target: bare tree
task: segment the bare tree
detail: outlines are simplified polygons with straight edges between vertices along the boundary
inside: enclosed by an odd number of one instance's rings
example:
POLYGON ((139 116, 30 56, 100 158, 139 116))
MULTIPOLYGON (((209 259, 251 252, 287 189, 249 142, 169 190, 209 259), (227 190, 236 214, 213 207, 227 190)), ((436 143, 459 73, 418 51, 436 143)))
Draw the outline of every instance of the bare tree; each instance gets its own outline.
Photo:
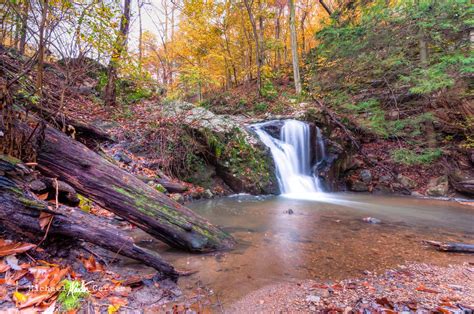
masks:
POLYGON ((28 25, 29 2, 29 0, 25 0, 27 1, 23 1, 22 5, 21 24, 20 35, 19 46, 19 50, 22 55, 25 53, 26 42, 28 25))
POLYGON ((295 9, 294 0, 290 0, 288 1, 290 12, 290 18, 289 22, 290 26, 290 34, 291 40, 292 58, 293 68, 294 80, 295 90, 297 94, 300 94, 302 90, 301 85, 299 66, 298 50, 297 43, 297 38, 295 22, 295 9))
POLYGON ((121 19, 120 28, 118 33, 114 50, 110 59, 107 72, 108 72, 108 79, 104 94, 104 102, 107 107, 115 106, 116 100, 116 83, 117 75, 118 63, 123 53, 126 49, 128 32, 129 32, 130 21, 131 11, 131 0, 124 0, 124 4, 123 13, 121 19))
POLYGON ((257 27, 257 23, 255 17, 252 6, 253 4, 253 0, 244 0, 244 2, 250 21, 252 28, 256 49, 257 76, 257 87, 260 94, 262 86, 262 80, 261 75, 263 63, 263 56, 262 51, 263 47, 261 47, 261 42, 259 34, 257 27))
POLYGON ((37 92, 40 96, 42 95, 43 79, 44 62, 45 50, 46 43, 45 42, 45 36, 46 22, 48 15, 48 9, 49 5, 48 0, 41 0, 41 19, 38 31, 39 32, 38 53, 37 71, 36 82, 36 88, 37 92))

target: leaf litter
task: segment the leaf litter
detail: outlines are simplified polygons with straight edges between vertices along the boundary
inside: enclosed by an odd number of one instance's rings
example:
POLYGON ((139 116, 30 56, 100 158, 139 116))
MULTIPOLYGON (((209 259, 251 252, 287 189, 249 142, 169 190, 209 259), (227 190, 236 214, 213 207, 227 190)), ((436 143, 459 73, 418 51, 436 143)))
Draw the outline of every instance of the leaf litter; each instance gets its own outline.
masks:
POLYGON ((7 254, 0 258, 0 312, 17 313, 51 313, 62 312, 75 313, 80 309, 86 307, 98 313, 114 313, 128 310, 132 308, 138 308, 137 304, 147 306, 146 300, 152 295, 158 296, 151 304, 156 307, 175 299, 181 293, 172 293, 173 289, 179 289, 172 283, 162 283, 158 273, 144 273, 118 265, 109 267, 100 262, 92 255, 83 255, 87 253, 70 254, 67 258, 60 258, 48 254, 50 249, 33 249, 37 246, 30 243, 0 239, 0 252, 7 254), (130 271, 136 272, 130 275, 130 271))

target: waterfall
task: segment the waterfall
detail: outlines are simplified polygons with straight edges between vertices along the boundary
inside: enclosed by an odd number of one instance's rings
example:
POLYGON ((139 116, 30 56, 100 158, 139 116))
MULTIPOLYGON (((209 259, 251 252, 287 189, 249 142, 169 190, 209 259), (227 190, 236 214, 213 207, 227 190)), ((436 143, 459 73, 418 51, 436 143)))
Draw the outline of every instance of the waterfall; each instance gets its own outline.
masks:
MULTIPOLYGON (((281 193, 288 196, 321 192, 322 190, 319 179, 313 172, 311 161, 311 139, 310 128, 308 124, 297 120, 284 120, 280 132, 280 139, 276 138, 265 131, 265 127, 276 123, 271 121, 253 125, 252 127, 255 131, 261 140, 271 151, 276 167, 276 175, 281 193)), ((316 140, 317 144, 316 151, 316 163, 320 162, 325 156, 325 152, 324 143, 319 129, 317 129, 316 140)))

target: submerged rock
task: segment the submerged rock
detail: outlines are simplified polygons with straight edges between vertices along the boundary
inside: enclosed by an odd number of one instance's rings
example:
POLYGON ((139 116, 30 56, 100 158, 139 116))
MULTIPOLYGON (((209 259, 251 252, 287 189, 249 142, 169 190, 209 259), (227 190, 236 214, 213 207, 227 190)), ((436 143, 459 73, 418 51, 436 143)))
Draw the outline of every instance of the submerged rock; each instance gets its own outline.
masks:
POLYGON ((366 217, 362 219, 364 220, 362 221, 373 224, 377 224, 381 223, 381 220, 373 217, 366 217))

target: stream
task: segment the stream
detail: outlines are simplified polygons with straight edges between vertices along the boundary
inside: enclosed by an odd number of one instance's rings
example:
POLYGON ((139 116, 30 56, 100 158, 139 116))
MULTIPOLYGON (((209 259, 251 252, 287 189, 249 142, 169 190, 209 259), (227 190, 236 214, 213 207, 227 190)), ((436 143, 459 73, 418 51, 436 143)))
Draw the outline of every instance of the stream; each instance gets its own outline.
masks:
POLYGON ((470 261, 474 262, 474 258, 468 255, 443 253, 424 246, 422 240, 448 241, 474 243, 474 208, 472 204, 430 199, 362 194, 324 192, 317 171, 318 164, 326 158, 323 137, 316 127, 316 136, 311 137, 309 127, 306 123, 294 120, 277 121, 280 126, 279 134, 270 128, 274 121, 252 125, 253 130, 270 150, 276 165, 276 175, 282 195, 276 196, 262 196, 240 195, 191 203, 187 206, 231 234, 238 242, 235 250, 202 255, 194 255, 178 251, 159 243, 143 233, 137 234, 137 239, 149 248, 159 252, 165 259, 179 269, 198 270, 196 274, 179 280, 182 290, 191 294, 198 285, 210 288, 224 306, 228 306, 248 294, 266 285, 309 279, 328 281, 362 276, 368 272, 380 272, 408 262, 430 263, 440 265, 470 261), (374 223, 365 221, 369 216, 374 223))
MULTIPOLYGON (((180 269, 199 270, 197 274, 180 279, 180 285, 184 291, 203 285, 212 289, 224 305, 229 305, 247 294, 264 286, 282 282, 308 279, 335 280, 363 276, 365 271, 380 272, 407 262, 418 262, 445 265, 474 260, 473 256, 438 252, 421 244, 422 240, 474 242, 474 210, 472 206, 451 201, 405 197, 392 197, 342 193, 331 193, 319 201, 309 200, 299 200, 278 196, 267 197, 243 195, 191 203, 189 207, 233 235, 239 243, 233 251, 202 255, 192 255, 168 248, 158 242, 146 243, 149 248, 159 251, 165 259, 180 269), (378 224, 366 223, 362 218, 371 216, 381 220, 378 224), (287 213, 291 207, 293 214, 287 213)), ((151 237, 143 234, 142 239, 151 237)))

